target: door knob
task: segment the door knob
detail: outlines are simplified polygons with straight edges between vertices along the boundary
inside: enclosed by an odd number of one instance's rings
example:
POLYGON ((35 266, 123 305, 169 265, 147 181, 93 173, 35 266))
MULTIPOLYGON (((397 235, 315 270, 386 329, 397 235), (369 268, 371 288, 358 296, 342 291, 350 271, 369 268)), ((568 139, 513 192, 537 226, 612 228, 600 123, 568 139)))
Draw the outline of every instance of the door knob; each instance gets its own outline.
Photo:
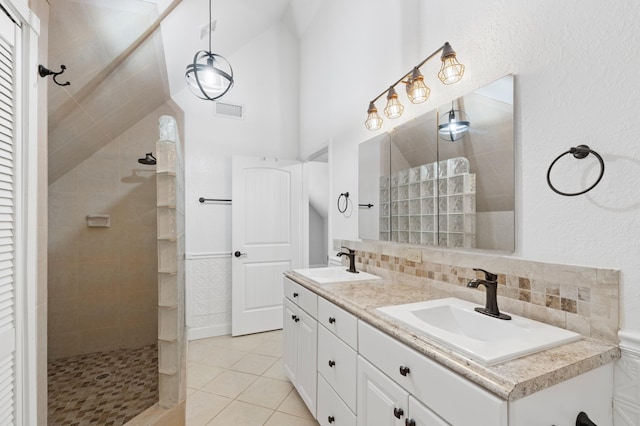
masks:
POLYGON ((248 253, 243 253, 239 251, 235 251, 234 254, 234 256, 238 258, 242 256, 246 256, 247 254, 248 253))
POLYGON ((331 360, 330 359, 328 363, 329 367, 331 367, 335 366, 336 362, 335 364, 335 361, 331 360))
POLYGON ((336 321, 334 317, 329 317, 328 322, 331 324, 335 323, 336 321))
POLYGON ((328 416, 328 421, 329 423, 333 423, 335 420, 334 416, 328 416))
POLYGON ((400 374, 403 376, 407 376, 410 372, 410 368, 405 366, 400 366, 399 369, 400 374))

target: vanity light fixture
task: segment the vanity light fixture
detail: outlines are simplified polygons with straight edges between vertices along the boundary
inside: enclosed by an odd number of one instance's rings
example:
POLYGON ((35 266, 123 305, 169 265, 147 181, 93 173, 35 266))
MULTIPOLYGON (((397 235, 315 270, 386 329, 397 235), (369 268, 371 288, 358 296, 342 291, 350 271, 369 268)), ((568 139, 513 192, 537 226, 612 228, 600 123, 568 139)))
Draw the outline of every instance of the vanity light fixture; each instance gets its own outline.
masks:
POLYGON ((397 118, 401 116, 404 109, 404 107, 398 100, 398 96, 396 92, 394 87, 390 87, 388 91, 387 100, 387 104, 385 108, 384 107, 384 112, 387 117, 391 119, 397 118))
POLYGON ((430 89, 424 82, 424 77, 417 67, 414 67, 412 74, 410 78, 406 84, 406 89, 407 95, 410 101, 415 104, 422 103, 428 99, 430 95, 430 89))
POLYGON ((234 84, 232 67, 225 57, 212 53, 211 44, 212 21, 211 14, 211 0, 209 0, 209 50, 198 51, 195 55, 192 63, 186 66, 185 78, 189 87, 194 95, 201 99, 206 100, 213 101, 220 98, 228 92, 234 84))
POLYGON ((438 126, 438 131, 440 139, 452 142, 462 139, 468 132, 470 128, 470 122, 467 114, 463 111, 458 109, 454 109, 454 104, 452 100, 451 109, 440 117, 440 123, 438 126))
POLYGON ((378 113, 376 107, 372 101, 369 105, 367 121, 366 119, 365 124, 368 130, 374 131, 379 129, 382 125, 383 120, 378 113))
POLYGON ((381 93, 371 101, 367 112, 368 116, 364 124, 368 130, 374 131, 380 129, 382 124, 382 120, 375 106, 375 102, 385 94, 387 94, 387 104, 384 110, 386 116, 391 119, 400 117, 404 109, 398 99, 395 86, 402 82, 406 84, 406 91, 410 101, 415 104, 424 102, 428 99, 431 90, 424 82, 424 77, 419 69, 428 61, 434 57, 437 53, 442 52, 441 57, 442 64, 438 76, 443 84, 452 84, 460 80, 463 76, 465 67, 456 60, 456 53, 447 41, 443 45, 404 75, 397 81, 391 85, 388 89, 381 93))

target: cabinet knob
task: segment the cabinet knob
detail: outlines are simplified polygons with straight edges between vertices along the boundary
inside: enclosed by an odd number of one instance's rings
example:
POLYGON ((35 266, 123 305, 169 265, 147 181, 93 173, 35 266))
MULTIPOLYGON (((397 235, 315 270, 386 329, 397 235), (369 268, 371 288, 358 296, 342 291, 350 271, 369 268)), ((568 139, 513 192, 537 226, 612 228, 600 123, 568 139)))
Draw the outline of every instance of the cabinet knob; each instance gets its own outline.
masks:
POLYGON ((329 367, 331 367, 335 366, 335 361, 331 360, 330 359, 328 363, 329 367))
POLYGON ((334 416, 328 416, 328 422, 330 423, 334 423, 335 419, 334 416))
POLYGON ((328 322, 331 324, 335 323, 336 321, 337 320, 333 317, 329 317, 328 322))
POLYGON ((410 372, 410 368, 406 366, 400 366, 399 369, 400 374, 403 376, 407 376, 410 372))
POLYGON ((416 424, 415 420, 411 419, 406 419, 405 422, 405 426, 416 426, 416 424))
POLYGON ((404 412, 402 408, 398 408, 394 407, 394 411, 393 412, 395 417, 399 419, 404 415, 404 412))
POLYGON ((293 320, 296 322, 299 322, 299 318, 295 315, 292 315, 291 318, 293 320))
POLYGON ((298 293, 296 292, 294 292, 293 295, 294 298, 297 298, 298 297, 298 293))

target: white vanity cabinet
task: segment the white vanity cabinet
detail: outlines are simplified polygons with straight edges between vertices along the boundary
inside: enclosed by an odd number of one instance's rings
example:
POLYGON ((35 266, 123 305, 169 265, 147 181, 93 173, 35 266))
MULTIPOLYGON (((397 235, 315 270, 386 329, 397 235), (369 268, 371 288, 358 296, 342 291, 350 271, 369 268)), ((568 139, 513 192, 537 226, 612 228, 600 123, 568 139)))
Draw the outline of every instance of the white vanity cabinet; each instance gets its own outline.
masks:
MULTIPOLYGON (((391 379, 402 389, 419 401, 448 423, 455 425, 478 424, 478 419, 482 419, 482 424, 496 426, 507 425, 507 402, 486 391, 473 383, 403 344, 368 324, 360 320, 358 330, 360 355, 391 379)), ((362 414, 360 405, 358 405, 358 416, 362 414)), ((408 412, 405 405, 403 411, 408 412)), ((358 385, 363 385, 361 379, 358 385)))
POLYGON ((318 327, 316 319, 317 311, 317 295, 285 277, 284 282, 283 335, 284 340, 283 353, 283 369, 295 387, 312 414, 315 416, 316 412, 317 378, 317 345, 318 327))
POLYGON ((318 298, 318 305, 318 414, 317 419, 321 425, 344 425, 355 426, 357 383, 357 318, 323 298, 318 298))
POLYGON ((450 425, 443 420, 413 397, 404 389, 362 357, 358 357, 358 426, 446 426, 450 425))

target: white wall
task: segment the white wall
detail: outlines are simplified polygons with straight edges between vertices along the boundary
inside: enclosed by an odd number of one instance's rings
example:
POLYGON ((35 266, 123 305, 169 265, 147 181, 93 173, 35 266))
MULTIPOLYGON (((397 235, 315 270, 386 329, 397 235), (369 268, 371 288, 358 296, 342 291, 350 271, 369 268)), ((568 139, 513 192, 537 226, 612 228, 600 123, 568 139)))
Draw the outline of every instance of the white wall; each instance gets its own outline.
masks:
POLYGON ((243 105, 245 113, 243 120, 214 115, 214 103, 198 99, 186 87, 171 96, 184 111, 185 120, 186 220, 186 234, 187 282, 201 290, 188 293, 187 312, 190 338, 221 334, 230 331, 230 301, 231 205, 222 203, 199 203, 198 198, 231 199, 231 155, 264 156, 269 158, 298 159, 298 97, 296 88, 298 79, 298 43, 281 22, 262 33, 227 58, 234 68, 235 85, 221 101, 243 105), (216 305, 207 303, 215 298, 216 305))
MULTIPOLYGON (((357 144, 374 136, 363 127, 368 101, 447 40, 451 43, 466 68, 465 78, 454 86, 444 86, 435 78, 439 61, 432 61, 421 70, 432 89, 431 98, 426 104, 412 105, 400 96, 405 106, 405 115, 392 123, 387 119, 381 131, 386 131, 414 116, 509 73, 515 73, 516 208, 516 248, 514 258, 621 269, 621 324, 625 345, 640 350, 640 261, 640 205, 637 188, 640 183, 640 121, 636 118, 640 107, 637 79, 640 69, 640 44, 637 39, 637 23, 640 16, 640 3, 630 0, 603 2, 594 0, 557 2, 497 1, 421 2, 412 15, 398 9, 411 7, 409 3, 386 0, 355 0, 344 4, 335 0, 326 0, 301 42, 301 152, 313 152, 322 140, 331 140, 331 202, 347 189, 357 203, 357 144), (570 147, 585 143, 601 154, 607 164, 604 179, 591 193, 576 197, 562 197, 552 192, 546 185, 546 170, 553 159, 570 147), (403 47, 419 39, 419 55, 403 47), (415 24, 416 18, 420 29, 412 33, 402 30, 415 24), (326 117, 318 128, 309 118, 326 117)), ((596 170, 594 159, 563 161, 565 185, 574 189, 590 180, 596 170)), ((334 209, 330 210, 331 238, 357 239, 357 215, 346 218, 334 209)), ((385 102, 377 102, 380 111, 385 102)))

